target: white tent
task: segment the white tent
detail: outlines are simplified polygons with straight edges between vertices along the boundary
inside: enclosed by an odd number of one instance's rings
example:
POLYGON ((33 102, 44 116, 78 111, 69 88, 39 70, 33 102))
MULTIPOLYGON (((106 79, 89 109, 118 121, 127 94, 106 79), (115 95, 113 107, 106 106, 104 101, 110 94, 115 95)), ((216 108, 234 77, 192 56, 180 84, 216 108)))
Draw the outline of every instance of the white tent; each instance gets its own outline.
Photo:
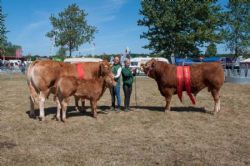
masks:
POLYGON ((104 61, 102 59, 98 58, 86 58, 82 57, 84 58, 67 58, 63 61, 66 62, 71 63, 86 62, 99 62, 104 61))
MULTIPOLYGON (((134 68, 139 69, 136 71, 140 74, 144 73, 140 70, 141 64, 144 64, 148 61, 152 59, 151 57, 138 57, 136 58, 131 58, 130 60, 131 64, 130 66, 133 70, 134 68)), ((164 62, 169 63, 168 59, 160 57, 154 57, 155 60, 164 62)))
MULTIPOLYGON (((131 63, 131 66, 130 67, 134 68, 138 67, 136 68, 140 68, 140 65, 143 63, 145 63, 153 58, 149 57, 138 57, 136 58, 132 58, 130 59, 131 63)), ((164 62, 169 63, 168 59, 160 57, 155 57, 152 59, 156 59, 155 60, 164 62)))
POLYGON ((250 58, 240 61, 240 63, 250 63, 250 58))

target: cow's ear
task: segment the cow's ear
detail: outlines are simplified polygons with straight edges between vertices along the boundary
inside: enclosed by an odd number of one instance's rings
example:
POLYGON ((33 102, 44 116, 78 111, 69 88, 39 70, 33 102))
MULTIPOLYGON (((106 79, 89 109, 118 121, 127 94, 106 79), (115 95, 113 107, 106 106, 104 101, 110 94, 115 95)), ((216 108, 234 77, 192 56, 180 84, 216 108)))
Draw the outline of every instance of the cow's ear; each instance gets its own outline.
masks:
POLYGON ((140 66, 141 70, 144 70, 145 66, 145 63, 141 63, 140 66))
POLYGON ((153 69, 156 65, 156 61, 152 61, 151 66, 153 69))

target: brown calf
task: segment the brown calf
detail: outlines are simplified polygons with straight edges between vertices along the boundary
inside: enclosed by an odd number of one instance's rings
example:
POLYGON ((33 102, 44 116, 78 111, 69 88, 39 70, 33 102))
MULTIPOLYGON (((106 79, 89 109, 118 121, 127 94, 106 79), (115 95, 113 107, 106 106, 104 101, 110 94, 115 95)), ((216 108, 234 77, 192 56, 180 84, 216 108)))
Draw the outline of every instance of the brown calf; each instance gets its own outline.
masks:
POLYGON ((115 81, 112 74, 102 77, 89 80, 79 80, 74 77, 71 77, 67 76, 59 78, 59 79, 56 84, 56 94, 58 104, 56 117, 58 121, 60 118, 60 113, 62 108, 62 121, 64 121, 65 123, 66 117, 66 112, 70 99, 70 97, 74 95, 75 96, 82 99, 86 99, 90 100, 92 112, 93 117, 97 118, 96 105, 97 107, 97 102, 101 97, 105 91, 107 87, 110 87, 115 86, 115 81))

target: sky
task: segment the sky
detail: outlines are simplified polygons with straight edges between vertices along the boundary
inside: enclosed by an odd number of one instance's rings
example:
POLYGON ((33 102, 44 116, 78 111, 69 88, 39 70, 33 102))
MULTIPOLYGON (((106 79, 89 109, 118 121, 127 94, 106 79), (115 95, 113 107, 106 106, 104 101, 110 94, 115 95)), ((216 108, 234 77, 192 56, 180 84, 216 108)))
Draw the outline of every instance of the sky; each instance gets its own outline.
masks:
MULTIPOLYGON (((56 14, 64 10, 69 4, 76 3, 82 9, 84 9, 88 14, 87 19, 89 24, 97 27, 98 31, 95 35, 95 38, 91 44, 85 44, 80 47, 79 51, 75 51, 73 55, 104 54, 102 53, 111 54, 116 54, 124 52, 127 47, 129 48, 132 53, 150 53, 150 51, 142 47, 149 42, 145 39, 141 39, 140 35, 148 29, 137 25, 137 21, 142 17, 139 13, 140 5, 140 0, 2 0, 3 13, 7 14, 6 21, 6 27, 10 32, 7 34, 8 40, 14 44, 22 45, 23 55, 31 54, 32 55, 54 55, 58 48, 53 47, 53 42, 44 35, 52 29, 49 19, 51 14, 56 14)), ((218 45, 217 48, 218 53, 223 53, 227 52, 224 45, 218 45)), ((220 0, 219 4, 226 5, 226 0, 220 0)))

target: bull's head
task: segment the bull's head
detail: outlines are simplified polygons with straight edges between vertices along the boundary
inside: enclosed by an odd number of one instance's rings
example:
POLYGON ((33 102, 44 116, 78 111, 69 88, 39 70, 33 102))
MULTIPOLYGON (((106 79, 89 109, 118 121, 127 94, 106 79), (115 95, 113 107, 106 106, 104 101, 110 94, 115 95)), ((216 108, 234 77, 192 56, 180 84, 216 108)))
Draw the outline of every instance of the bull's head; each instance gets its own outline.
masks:
POLYGON ((151 59, 151 60, 145 63, 146 64, 141 64, 141 68, 148 77, 155 78, 155 74, 156 60, 155 59, 151 59))

